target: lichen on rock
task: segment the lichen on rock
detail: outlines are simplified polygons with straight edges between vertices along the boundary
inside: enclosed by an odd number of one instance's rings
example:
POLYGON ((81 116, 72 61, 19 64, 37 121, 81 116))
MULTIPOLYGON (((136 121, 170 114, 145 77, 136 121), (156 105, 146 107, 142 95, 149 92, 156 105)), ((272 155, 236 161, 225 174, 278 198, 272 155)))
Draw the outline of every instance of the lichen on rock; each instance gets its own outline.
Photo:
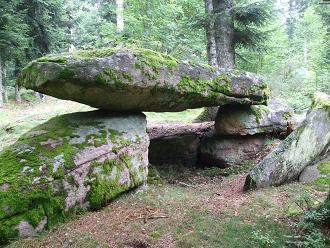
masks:
POLYGON ((329 155, 330 149, 330 117, 328 108, 329 96, 323 93, 321 94, 316 94, 311 108, 306 118, 300 126, 293 132, 276 148, 259 163, 250 173, 246 181, 245 188, 258 187, 275 186, 296 180, 304 169, 324 157, 329 155))
POLYGON ((241 106, 229 105, 221 107, 218 112, 215 122, 216 132, 220 135, 241 135, 270 134, 278 135, 282 132, 286 131, 288 122, 291 122, 295 126, 299 124, 295 117, 293 109, 279 101, 271 98, 267 106, 263 105, 241 106))
POLYGON ((227 104, 265 104, 269 97, 267 84, 261 79, 251 73, 226 70, 216 70, 207 66, 194 64, 187 62, 179 61, 171 56, 146 49, 109 48, 100 50, 82 51, 57 55, 50 55, 33 61, 23 69, 18 81, 20 85, 58 98, 76 101, 95 107, 117 111, 180 111, 189 108, 216 106, 227 104))
POLYGON ((70 114, 54 118, 22 136, 14 145, 10 146, 0 153, 0 244, 6 243, 9 239, 33 235, 64 220, 82 209, 99 209, 121 193, 146 181, 147 176, 148 154, 149 139, 146 133, 146 120, 144 114, 111 114, 100 111, 70 114))

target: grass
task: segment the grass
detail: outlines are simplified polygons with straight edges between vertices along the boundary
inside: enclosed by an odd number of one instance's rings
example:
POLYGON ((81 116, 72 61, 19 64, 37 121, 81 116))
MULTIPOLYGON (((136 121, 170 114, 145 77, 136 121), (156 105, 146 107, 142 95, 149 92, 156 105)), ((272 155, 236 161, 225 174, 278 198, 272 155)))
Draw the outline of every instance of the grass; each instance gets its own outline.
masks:
POLYGON ((145 112, 147 119, 148 123, 189 123, 193 122, 195 118, 199 116, 199 114, 201 114, 203 110, 204 109, 201 108, 197 109, 189 109, 185 111, 179 112, 167 112, 161 113, 149 112, 145 112))
POLYGON ((0 150, 9 145, 13 143, 23 134, 33 128, 45 122, 51 118, 60 115, 73 112, 85 111, 92 110, 92 108, 88 106, 73 102, 69 101, 57 100, 53 98, 49 98, 47 101, 43 102, 34 103, 17 105, 18 104, 10 104, 3 108, 0 108, 0 150))
POLYGON ((77 219, 68 222, 59 226, 55 229, 38 237, 17 241, 10 245, 9 248, 50 247, 178 247, 186 248, 191 247, 221 247, 225 248, 268 247, 294 247, 287 242, 296 234, 292 226, 293 219, 285 213, 286 206, 293 204, 293 198, 303 194, 308 194, 316 201, 320 202, 325 197, 326 193, 316 191, 309 186, 296 183, 276 188, 270 188, 247 193, 243 193, 239 191, 232 193, 230 198, 226 196, 228 188, 222 186, 239 180, 241 185, 244 181, 242 175, 236 175, 225 179, 220 177, 211 180, 207 177, 192 173, 189 178, 190 182, 196 182, 193 187, 184 187, 179 184, 171 184, 166 182, 160 186, 150 185, 142 191, 137 191, 125 194, 100 211, 86 214, 77 219))

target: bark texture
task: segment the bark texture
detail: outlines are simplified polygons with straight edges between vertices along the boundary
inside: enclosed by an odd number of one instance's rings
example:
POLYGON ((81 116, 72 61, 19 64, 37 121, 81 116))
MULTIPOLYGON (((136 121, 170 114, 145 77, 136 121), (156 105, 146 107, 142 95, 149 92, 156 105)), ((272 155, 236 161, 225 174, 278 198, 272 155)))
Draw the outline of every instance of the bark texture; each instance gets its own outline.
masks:
POLYGON ((233 1, 231 0, 213 0, 213 5, 215 16, 215 24, 216 36, 215 36, 217 56, 217 60, 219 67, 230 69, 234 67, 235 60, 234 41, 233 43, 234 33, 234 20, 232 15, 233 1))
POLYGON ((206 30, 207 44, 207 48, 208 64, 212 66, 218 68, 217 56, 216 45, 215 34, 214 25, 213 6, 213 1, 211 0, 205 0, 205 11, 207 15, 207 23, 206 30))
POLYGON ((20 103, 21 102, 22 102, 21 94, 20 90, 20 86, 19 88, 18 84, 15 84, 15 98, 16 102, 20 103))
POLYGON ((123 31, 124 27, 124 0, 116 0, 117 10, 117 32, 120 33, 123 31))
POLYGON ((2 61, 0 56, 0 107, 2 107, 4 103, 3 98, 3 89, 4 91, 3 83, 3 79, 2 75, 3 77, 2 70, 2 61))

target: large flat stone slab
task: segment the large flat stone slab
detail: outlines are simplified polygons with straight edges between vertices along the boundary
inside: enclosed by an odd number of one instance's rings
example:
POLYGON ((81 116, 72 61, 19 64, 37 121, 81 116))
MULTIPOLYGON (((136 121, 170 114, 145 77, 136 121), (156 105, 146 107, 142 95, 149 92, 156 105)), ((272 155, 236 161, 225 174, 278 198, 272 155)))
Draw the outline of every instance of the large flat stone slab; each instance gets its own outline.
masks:
POLYGON ((190 108, 217 106, 227 104, 241 104, 245 105, 258 104, 264 104, 268 98, 269 90, 265 82, 251 73, 232 71, 220 71, 210 67, 179 61, 167 55, 144 49, 111 49, 75 52, 70 54, 53 55, 41 58, 30 63, 22 72, 18 80, 20 85, 33 90, 62 99, 71 100, 89 105, 98 108, 116 111, 153 111, 157 112, 172 111, 180 111, 190 108))
POLYGON ((148 174, 148 152, 149 140, 146 130, 146 117, 142 114, 111 114, 100 111, 70 114, 54 118, 32 130, 19 139, 17 143, 0 152, 0 245, 5 243, 14 238, 31 236, 64 220, 78 211, 85 210, 95 210, 104 206, 121 193, 133 188, 145 182, 148 174))

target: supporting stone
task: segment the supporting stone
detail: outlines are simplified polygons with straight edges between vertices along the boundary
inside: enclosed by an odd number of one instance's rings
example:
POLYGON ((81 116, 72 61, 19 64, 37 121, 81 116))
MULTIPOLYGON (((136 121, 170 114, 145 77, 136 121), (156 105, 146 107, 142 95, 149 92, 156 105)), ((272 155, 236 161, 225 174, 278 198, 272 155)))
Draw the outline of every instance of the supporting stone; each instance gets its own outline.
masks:
POLYGON ((101 111, 88 112, 71 114, 56 117, 27 133, 13 145, 0 152, 0 244, 4 244, 12 238, 31 236, 64 220, 78 211, 85 210, 96 210, 107 204, 120 194, 145 182, 147 177, 148 169, 148 152, 149 140, 146 130, 146 117, 142 114, 111 114, 101 111))
POLYGON ((206 123, 183 124, 161 125, 151 125, 148 127, 148 131, 150 139, 149 160, 151 164, 156 165, 172 164, 190 167, 196 166, 201 138, 214 131, 214 122, 204 122, 206 123))

